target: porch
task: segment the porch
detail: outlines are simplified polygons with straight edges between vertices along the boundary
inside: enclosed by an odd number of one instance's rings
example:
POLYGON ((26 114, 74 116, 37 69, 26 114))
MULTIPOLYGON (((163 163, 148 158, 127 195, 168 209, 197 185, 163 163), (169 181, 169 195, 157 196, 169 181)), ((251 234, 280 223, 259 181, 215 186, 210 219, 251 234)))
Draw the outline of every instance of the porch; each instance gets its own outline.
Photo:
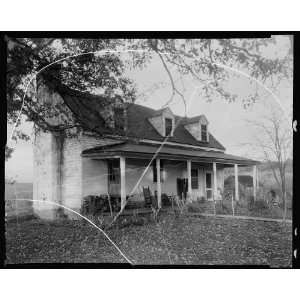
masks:
POLYGON ((191 149, 140 144, 118 143, 120 144, 103 147, 97 147, 83 151, 82 155, 83 163, 83 197, 92 194, 106 194, 112 197, 120 198, 120 207, 126 206, 126 199, 137 201, 144 201, 144 189, 149 187, 150 191, 157 201, 158 208, 162 208, 165 196, 177 197, 186 201, 190 202, 201 199, 212 201, 221 200, 221 195, 224 188, 224 168, 234 168, 235 187, 234 192, 234 199, 239 202, 238 171, 240 166, 253 166, 253 197, 256 198, 257 176, 257 168, 256 166, 258 162, 216 151, 204 151, 191 149))

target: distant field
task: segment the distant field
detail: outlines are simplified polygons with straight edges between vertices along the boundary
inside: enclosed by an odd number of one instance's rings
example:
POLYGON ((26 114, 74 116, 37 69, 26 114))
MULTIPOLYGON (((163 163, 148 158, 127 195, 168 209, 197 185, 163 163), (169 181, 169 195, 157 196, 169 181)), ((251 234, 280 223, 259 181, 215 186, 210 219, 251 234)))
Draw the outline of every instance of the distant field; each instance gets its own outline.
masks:
POLYGON ((33 195, 33 184, 31 183, 16 183, 14 184, 5 184, 5 199, 12 199, 21 198, 32 199, 33 195))
POLYGON ((5 209, 6 215, 9 217, 17 215, 19 216, 22 215, 28 215, 32 214, 33 210, 32 209, 32 202, 24 201, 8 201, 6 200, 23 199, 33 199, 33 184, 31 183, 17 183, 13 184, 5 184, 5 198, 6 202, 5 209))

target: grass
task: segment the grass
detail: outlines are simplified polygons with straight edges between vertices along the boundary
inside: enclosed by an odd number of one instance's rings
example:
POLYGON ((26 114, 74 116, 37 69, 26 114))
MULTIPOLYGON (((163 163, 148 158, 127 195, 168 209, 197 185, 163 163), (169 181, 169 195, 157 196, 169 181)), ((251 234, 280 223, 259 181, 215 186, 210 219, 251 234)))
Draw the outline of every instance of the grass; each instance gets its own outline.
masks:
MULTIPOLYGON (((107 233, 126 255, 136 264, 161 264, 224 265, 265 265, 273 267, 291 267, 292 254, 291 235, 291 225, 274 222, 268 222, 211 218, 199 218, 187 217, 175 218, 169 215, 163 215, 158 224, 152 222, 142 226, 132 226, 108 230, 107 233)), ((121 263, 126 261, 98 230, 83 222, 67 220, 54 222, 37 220, 26 220, 21 223, 11 222, 7 223, 6 236, 7 264, 24 263, 121 263)))

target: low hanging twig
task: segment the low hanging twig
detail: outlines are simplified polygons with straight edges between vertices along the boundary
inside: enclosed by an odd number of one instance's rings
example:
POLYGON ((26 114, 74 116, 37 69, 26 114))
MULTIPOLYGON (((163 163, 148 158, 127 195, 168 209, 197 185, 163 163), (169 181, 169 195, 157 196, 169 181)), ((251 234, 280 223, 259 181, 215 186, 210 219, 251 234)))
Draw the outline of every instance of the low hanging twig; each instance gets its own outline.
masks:
POLYGON ((175 84, 174 81, 173 77, 170 70, 169 69, 163 57, 159 51, 156 51, 163 65, 163 66, 167 73, 171 83, 172 88, 172 92, 170 98, 165 104, 164 106, 166 106, 173 101, 175 94, 178 94, 181 98, 184 104, 185 114, 186 117, 187 113, 187 107, 186 100, 183 94, 177 89, 175 84))

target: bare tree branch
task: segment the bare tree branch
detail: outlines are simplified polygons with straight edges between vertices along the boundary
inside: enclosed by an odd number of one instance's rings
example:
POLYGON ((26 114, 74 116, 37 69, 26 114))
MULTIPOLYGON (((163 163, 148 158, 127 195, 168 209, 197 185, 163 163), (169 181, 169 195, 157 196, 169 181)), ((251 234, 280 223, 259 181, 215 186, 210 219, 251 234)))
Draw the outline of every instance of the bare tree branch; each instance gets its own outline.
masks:
POLYGON ((170 99, 166 102, 164 106, 166 106, 173 101, 173 99, 175 95, 175 93, 179 95, 181 98, 184 104, 185 110, 185 117, 187 114, 187 105, 186 100, 183 94, 176 88, 173 77, 170 70, 169 69, 163 57, 159 51, 156 51, 169 77, 171 83, 172 89, 172 93, 170 99))

